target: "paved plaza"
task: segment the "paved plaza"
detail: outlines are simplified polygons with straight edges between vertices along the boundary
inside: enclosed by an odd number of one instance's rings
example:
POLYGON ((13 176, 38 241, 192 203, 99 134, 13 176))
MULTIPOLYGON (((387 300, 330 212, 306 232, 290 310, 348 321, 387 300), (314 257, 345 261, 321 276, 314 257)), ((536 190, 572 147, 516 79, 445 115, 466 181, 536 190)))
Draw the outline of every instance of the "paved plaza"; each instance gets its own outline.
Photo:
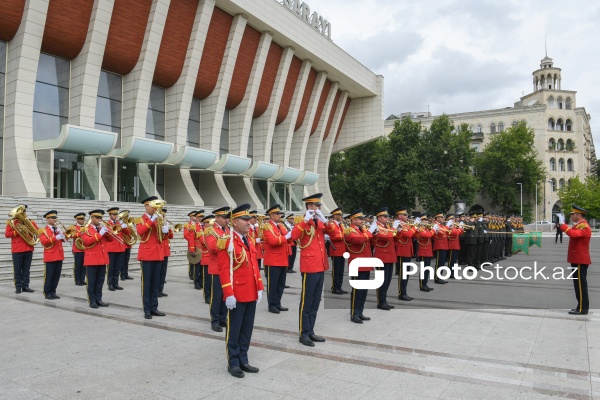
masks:
MULTIPOLYGON (((173 266, 169 269, 165 291, 170 296, 159 299, 159 309, 168 315, 145 321, 142 309, 139 273, 132 275, 136 280, 122 282, 126 290, 114 292, 104 291, 104 299, 111 307, 95 310, 88 307, 85 288, 75 286, 71 278, 62 277, 57 293, 62 299, 52 301, 42 298, 42 280, 32 280, 33 294, 15 294, 11 285, 0 285, 0 399, 241 399, 544 399, 548 398, 600 399, 600 277, 595 264, 591 266, 588 274, 591 309, 588 316, 568 316, 567 311, 576 305, 572 282, 452 280, 446 285, 429 284, 436 290, 428 293, 419 292, 417 279, 409 280, 409 294, 416 299, 409 303, 397 300, 396 276, 390 288, 389 302, 397 307, 392 311, 375 310, 375 294, 370 292, 365 314, 373 319, 361 325, 351 323, 348 310, 349 296, 334 296, 329 289, 330 277, 326 280, 324 298, 314 331, 328 340, 309 349, 298 342, 298 306, 301 286, 299 273, 287 275, 289 287, 281 304, 291 309, 278 315, 267 312, 266 298, 259 304, 249 361, 261 371, 238 380, 226 372, 224 336, 210 330, 208 307, 187 276, 187 266, 173 266)), ((556 245, 553 238, 544 237, 542 248, 532 247, 530 255, 518 254, 500 263, 504 268, 511 265, 519 269, 534 262, 565 268, 568 239, 556 245)), ((592 238, 592 262, 600 261, 599 238, 592 238)))

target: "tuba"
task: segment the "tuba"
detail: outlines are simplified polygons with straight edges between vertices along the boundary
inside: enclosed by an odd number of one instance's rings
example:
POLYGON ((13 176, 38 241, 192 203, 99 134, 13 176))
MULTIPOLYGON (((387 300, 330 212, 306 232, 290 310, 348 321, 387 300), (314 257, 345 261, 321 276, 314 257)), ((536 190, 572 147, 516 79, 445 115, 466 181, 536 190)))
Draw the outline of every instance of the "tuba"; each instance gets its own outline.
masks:
MULTIPOLYGON (((156 225, 161 228, 164 224, 164 219, 162 213, 162 209, 167 203, 166 201, 156 199, 158 200, 153 200, 149 202, 149 205, 153 208, 154 208, 156 213, 157 213, 156 225)), ((161 229, 160 228, 158 229, 157 230, 157 236, 159 243, 162 243, 163 239, 163 234, 161 229)))
POLYGON ((10 227, 18 233, 28 245, 33 246, 38 243, 39 239, 39 235, 45 231, 41 228, 39 229, 34 226, 26 215, 26 209, 24 205, 19 205, 14 207, 8 215, 11 219, 7 223, 10 227), (20 224, 15 224, 14 220, 19 220, 20 224))
MULTIPOLYGON (((81 234, 75 241, 74 243, 77 249, 84 251, 86 250, 86 246, 84 245, 82 237, 81 238, 81 234)), ((80 232, 87 231, 87 229, 91 222, 91 216, 87 221, 83 227, 81 227, 80 232)))

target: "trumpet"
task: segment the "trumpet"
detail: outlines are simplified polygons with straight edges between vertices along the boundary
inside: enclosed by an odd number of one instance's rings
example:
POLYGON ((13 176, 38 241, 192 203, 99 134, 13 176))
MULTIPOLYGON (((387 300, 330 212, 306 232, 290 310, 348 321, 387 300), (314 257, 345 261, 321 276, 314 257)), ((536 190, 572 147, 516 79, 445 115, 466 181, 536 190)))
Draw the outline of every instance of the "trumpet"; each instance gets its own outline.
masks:
MULTIPOLYGON (((164 224, 164 219, 162 213, 162 209, 167 203, 166 201, 156 199, 158 200, 154 200, 150 201, 149 205, 156 210, 157 218, 155 222, 157 226, 162 227, 164 224)), ((157 229, 157 238, 160 244, 161 242, 162 244, 163 236, 161 229, 157 229)))
POLYGON ((106 228, 109 234, 121 244, 125 244, 124 240, 117 234, 121 231, 121 226, 119 225, 111 225, 107 222, 103 220, 99 223, 106 228))
POLYGON ((174 232, 179 232, 183 228, 183 224, 180 223, 174 224, 166 218, 163 219, 172 227, 172 228, 174 232))
POLYGON ((75 229, 70 227, 69 229, 66 228, 58 218, 56 220, 56 224, 57 224, 60 230, 65 236, 67 242, 70 243, 71 234, 72 234, 74 230, 75 229))
POLYGON ((123 240, 127 245, 132 246, 136 243, 139 239, 135 225, 136 225, 136 219, 129 216, 129 210, 122 210, 118 215, 118 219, 127 225, 129 229, 129 234, 123 232, 123 240))

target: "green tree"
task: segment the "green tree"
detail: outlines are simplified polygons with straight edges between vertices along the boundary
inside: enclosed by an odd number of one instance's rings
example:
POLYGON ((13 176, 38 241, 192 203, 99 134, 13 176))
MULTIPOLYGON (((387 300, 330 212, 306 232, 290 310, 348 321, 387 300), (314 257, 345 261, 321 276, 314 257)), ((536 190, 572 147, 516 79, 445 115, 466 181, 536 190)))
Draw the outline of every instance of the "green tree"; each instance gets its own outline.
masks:
POLYGON ((569 213, 571 205, 576 204, 588 211, 586 218, 588 219, 600 217, 600 179, 595 176, 589 176, 582 182, 578 176, 570 179, 567 185, 563 186, 558 192, 559 197, 565 208, 566 216, 569 213))
POLYGON ((481 193, 483 197, 490 199, 493 207, 499 207, 505 212, 519 212, 520 206, 520 188, 516 183, 522 183, 523 193, 531 198, 535 193, 536 185, 545 180, 546 172, 535 150, 533 129, 527 127, 523 121, 519 124, 493 136, 490 142, 475 161, 476 173, 481 185, 481 193))

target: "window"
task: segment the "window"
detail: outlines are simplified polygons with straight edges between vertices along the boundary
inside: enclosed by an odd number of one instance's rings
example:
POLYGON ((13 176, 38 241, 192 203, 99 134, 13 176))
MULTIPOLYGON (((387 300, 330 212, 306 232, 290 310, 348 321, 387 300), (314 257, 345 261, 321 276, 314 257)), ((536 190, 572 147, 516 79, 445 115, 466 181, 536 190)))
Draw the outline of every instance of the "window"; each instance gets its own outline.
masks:
POLYGON ((223 120, 221 132, 220 142, 219 155, 222 156, 229 152, 229 110, 226 108, 223 116, 223 120))
POLYGON ((105 71, 101 71, 99 81, 97 97, 95 121, 95 128, 98 129, 114 132, 118 134, 117 145, 120 145, 121 121, 122 93, 122 76, 105 71))
POLYGON ((565 185, 565 181, 564 179, 560 179, 559 184, 559 189, 562 189, 565 185))
POLYGON ((498 125, 498 132, 503 132, 504 130, 504 125, 501 121, 498 125))
POLYGON ((568 159, 567 162, 567 171, 569 172, 573 172, 574 170, 573 161, 572 159, 568 159))
POLYGON ((565 170, 565 163, 564 159, 560 158, 562 159, 559 159, 559 171, 564 172, 565 170))
POLYGON ((569 119, 567 119, 565 123, 565 130, 568 131, 572 131, 572 121, 569 119))
POLYGON ((165 125, 165 89, 153 85, 151 88, 150 97, 148 107, 147 115, 146 138, 157 140, 164 141, 165 125))
POLYGON ((557 99, 558 109, 563 109, 563 99, 560 95, 557 99))
POLYGON ((554 178, 550 180, 550 183, 551 191, 554 192, 556 191, 556 178, 555 180, 554 178))
POLYGON ((473 149, 476 151, 474 152, 479 152, 480 147, 479 144, 473 144, 475 145, 471 145, 471 149, 473 149))
POLYGON ((200 148, 200 140, 201 130, 200 118, 201 114, 200 109, 200 100, 193 97, 191 104, 190 112, 188 121, 187 134, 187 145, 191 147, 200 148))
POLYGON ((52 139, 58 137, 62 126, 68 122, 70 61, 42 53, 40 55, 36 80, 34 97, 33 118, 33 140, 43 140, 52 139))
POLYGON ((512 127, 517 127, 518 123, 517 121, 513 121, 512 123, 512 127))
POLYGON ((575 146, 574 147, 574 142, 570 139, 568 139, 566 143, 566 150, 569 151, 573 151, 575 146))
POLYGON ((496 126, 493 122, 490 126, 490 133, 496 133, 496 126))
POLYGON ((557 150, 561 151, 565 149, 564 147, 564 143, 563 139, 559 139, 557 143, 557 150))
POLYGON ((553 96, 549 96, 548 99, 548 108, 555 108, 555 103, 554 98, 553 96))
POLYGON ((570 97, 567 97, 565 101, 565 107, 567 110, 571 110, 572 108, 572 102, 570 97))
POLYGON ((548 146, 550 150, 555 150, 556 148, 556 143, 554 139, 552 138, 551 138, 548 143, 548 146))
POLYGON ((482 133, 482 125, 480 124, 478 124, 476 129, 476 133, 482 133))
POLYGON ((556 130, 563 131, 564 125, 563 120, 560 118, 559 118, 556 123, 556 130))
POLYGON ((552 118, 551 117, 548 121, 548 130, 555 130, 556 126, 555 125, 555 120, 552 118))
POLYGON ((552 171, 556 171, 556 162, 554 158, 551 158, 550 161, 550 170, 552 171))

